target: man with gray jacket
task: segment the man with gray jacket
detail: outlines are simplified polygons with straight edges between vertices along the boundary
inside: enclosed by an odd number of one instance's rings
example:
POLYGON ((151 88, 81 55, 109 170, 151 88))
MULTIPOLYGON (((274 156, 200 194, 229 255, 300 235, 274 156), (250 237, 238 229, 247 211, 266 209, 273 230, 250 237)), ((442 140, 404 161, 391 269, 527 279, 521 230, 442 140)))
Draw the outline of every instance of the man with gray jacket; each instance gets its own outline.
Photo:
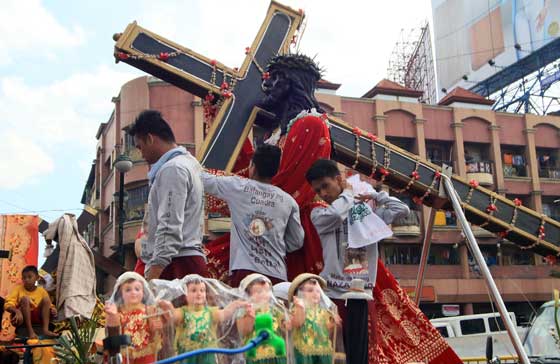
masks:
POLYGON ((280 163, 281 151, 280 147, 269 145, 261 145, 256 150, 252 158, 249 168, 249 179, 236 176, 218 176, 205 172, 202 176, 204 187, 206 192, 226 201, 230 210, 232 219, 231 234, 230 264, 229 268, 231 285, 236 288, 246 276, 253 273, 259 273, 268 277, 272 283, 276 284, 287 279, 287 272, 285 258, 287 253, 301 248, 303 244, 304 232, 300 222, 300 213, 299 208, 294 198, 279 188, 269 183, 276 174, 280 163))
POLYGON ((314 208, 311 213, 311 220, 320 237, 323 253, 324 267, 320 275, 326 280, 328 289, 326 293, 338 307, 338 311, 343 321, 343 334, 346 352, 346 363, 351 364, 367 364, 368 342, 368 313, 369 309, 367 300, 361 299, 345 299, 348 293, 355 289, 352 285, 352 280, 360 280, 364 286, 364 297, 370 296, 376 280, 378 253, 376 244, 370 245, 360 248, 350 248, 348 242, 348 213, 354 205, 356 199, 362 201, 375 200, 375 206, 373 211, 384 221, 380 224, 391 224, 396 218, 410 214, 408 206, 395 197, 389 196, 387 192, 373 192, 366 195, 355 196, 351 187, 341 174, 336 163, 332 160, 318 159, 306 173, 306 178, 320 198, 326 202, 324 206, 314 208), (355 269, 357 265, 362 269, 355 269))
POLYGON ((136 146, 141 152, 143 157, 151 166, 148 175, 150 190, 148 201, 149 216, 148 227, 148 237, 142 245, 141 258, 146 263, 145 275, 146 279, 168 279, 181 278, 188 274, 194 273, 207 276, 206 260, 202 250, 203 222, 203 187, 200 175, 202 168, 196 159, 183 147, 177 146, 173 132, 158 110, 145 110, 136 118, 135 122, 128 132, 134 138, 136 146))

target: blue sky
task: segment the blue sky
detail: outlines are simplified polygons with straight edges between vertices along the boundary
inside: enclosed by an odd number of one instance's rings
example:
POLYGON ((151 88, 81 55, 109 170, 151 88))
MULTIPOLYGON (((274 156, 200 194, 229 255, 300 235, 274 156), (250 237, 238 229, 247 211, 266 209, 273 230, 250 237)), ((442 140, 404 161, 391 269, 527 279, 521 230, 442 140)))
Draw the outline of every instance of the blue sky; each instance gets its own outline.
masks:
MULTIPOLYGON (((82 1, 0 0, 0 137, 0 213, 36 213, 46 220, 54 220, 65 211, 79 213, 81 195, 95 152, 95 133, 99 124, 107 120, 113 107, 111 100, 124 82, 144 74, 127 65, 114 63, 112 34, 123 30, 128 23, 135 20, 141 25, 194 50, 234 67, 242 63, 245 46, 250 45, 270 3, 266 0, 166 1, 82 1)), ((307 23, 300 50, 317 58, 326 71, 326 79, 343 84, 338 94, 359 97, 386 75, 387 62, 401 29, 418 25, 431 14, 429 0, 353 1, 285 0, 285 4, 306 10, 307 23)))

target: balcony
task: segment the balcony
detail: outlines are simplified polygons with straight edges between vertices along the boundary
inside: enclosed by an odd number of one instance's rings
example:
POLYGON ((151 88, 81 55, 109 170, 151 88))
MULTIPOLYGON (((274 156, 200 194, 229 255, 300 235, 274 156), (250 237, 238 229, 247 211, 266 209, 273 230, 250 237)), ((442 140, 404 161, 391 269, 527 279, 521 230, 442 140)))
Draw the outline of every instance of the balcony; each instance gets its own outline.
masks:
POLYGON ((420 226, 420 222, 419 211, 411 210, 408 216, 394 220, 392 225, 392 229, 395 236, 419 236, 421 232, 420 226))
POLYGON ((432 159, 428 159, 430 162, 434 164, 439 166, 443 166, 444 164, 449 166, 453 166, 453 161, 448 160, 432 159))
POLYGON ((560 168, 552 167, 548 167, 544 168, 539 168, 539 177, 543 178, 556 179, 560 179, 560 168))
POLYGON ((515 166, 517 165, 504 165, 503 168, 503 174, 505 178, 528 177, 527 176, 526 167, 523 165, 515 166))
POLYGON ((436 212, 434 223, 434 228, 444 230, 457 230, 457 220, 454 212, 440 210, 436 212))
POLYGON ((477 162, 472 162, 466 163, 467 179, 473 179, 478 181, 480 185, 485 186, 492 186, 494 182, 493 181, 493 161, 479 161, 477 162))

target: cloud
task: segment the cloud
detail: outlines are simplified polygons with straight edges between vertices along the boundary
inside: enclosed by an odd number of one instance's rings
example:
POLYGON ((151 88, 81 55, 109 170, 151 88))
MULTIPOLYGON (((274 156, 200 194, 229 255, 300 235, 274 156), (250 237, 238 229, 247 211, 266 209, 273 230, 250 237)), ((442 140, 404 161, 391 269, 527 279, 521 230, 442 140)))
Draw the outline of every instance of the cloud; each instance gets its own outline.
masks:
POLYGON ((78 46, 85 43, 85 31, 79 26, 75 26, 70 29, 63 26, 43 5, 40 0, 2 0, 2 10, 0 14, 0 35, 0 65, 12 63, 16 55, 27 52, 42 53, 48 58, 52 58, 54 49, 78 46))
POLYGON ((19 156, 14 159, 4 158, 0 159, 0 170, 10 171, 9 177, 18 176, 9 182, 4 174, 0 187, 16 188, 31 178, 53 172, 54 161, 64 158, 72 157, 69 153, 78 153, 72 167, 92 160, 95 156, 95 134, 100 123, 107 121, 113 108, 111 97, 117 95, 122 84, 131 79, 133 74, 126 71, 117 71, 106 66, 100 66, 89 72, 76 73, 63 80, 59 80, 43 86, 32 86, 23 79, 16 77, 7 77, 0 80, 0 109, 2 113, 0 120, 0 139, 10 138, 11 142, 3 147, 1 156, 17 156, 19 152, 25 152, 25 158, 38 159, 37 165, 20 161, 19 156))
POLYGON ((50 156, 40 147, 34 143, 30 138, 14 133, 6 133, 2 138, 2 143, 0 143, 0 155, 4 156, 1 163, 3 173, 0 173, 0 189, 12 189, 17 188, 23 184, 36 182, 39 177, 53 171, 54 167, 54 163, 50 156))
MULTIPOLYGON (((401 30, 416 26, 430 16, 430 5, 428 0, 395 0, 382 2, 357 0, 346 0, 342 7, 340 0, 313 1, 309 0, 284 0, 281 2, 295 9, 302 8, 306 14, 306 27, 301 43, 301 51, 311 56, 317 55, 317 59, 322 66, 326 68, 326 78, 330 81, 343 84, 338 94, 352 96, 360 96, 386 76, 389 57, 401 30)), ((199 2, 187 4, 183 1, 171 1, 162 6, 157 2, 145 0, 140 7, 142 15, 137 19, 140 25, 206 56, 217 59, 231 67, 239 66, 245 57, 244 47, 251 44, 260 26, 269 5, 268 1, 225 1, 199 2)))

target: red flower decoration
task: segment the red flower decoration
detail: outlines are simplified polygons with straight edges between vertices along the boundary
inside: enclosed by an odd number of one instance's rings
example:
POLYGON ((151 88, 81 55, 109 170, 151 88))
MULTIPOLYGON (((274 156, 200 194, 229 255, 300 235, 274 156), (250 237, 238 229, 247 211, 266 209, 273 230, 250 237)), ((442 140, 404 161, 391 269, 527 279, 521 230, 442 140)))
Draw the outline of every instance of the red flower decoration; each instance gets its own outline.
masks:
POLYGON ((376 142, 378 138, 377 136, 371 133, 368 133, 367 136, 372 142, 376 142))
POLYGON ((486 210, 488 212, 493 212, 497 210, 497 208, 495 204, 489 204, 486 210))
POLYGON ((221 90, 224 90, 229 89, 229 83, 225 82, 222 82, 221 87, 220 85, 221 90))
POLYGON ((264 80, 268 80, 270 77, 270 73, 268 72, 264 72, 262 75, 262 79, 264 80))
POLYGON ((513 201, 516 207, 517 206, 522 206, 522 202, 519 198, 515 198, 513 201))
POLYGON ((210 61, 210 63, 214 68, 217 64, 217 60, 214 59, 210 61))
POLYGON ((358 136, 362 136, 362 132, 359 128, 355 127, 356 128, 353 128, 352 132, 358 136))
POLYGON ((539 228, 539 232, 544 233, 545 229, 544 226, 540 226, 539 228))
POLYGON ((553 265, 557 263, 557 257, 553 255, 549 255, 545 257, 544 260, 548 265, 553 265))
POLYGON ((158 57, 159 59, 163 61, 167 61, 169 58, 169 53, 165 52, 161 52, 158 57))
POLYGON ((250 47, 246 47, 245 49, 245 53, 246 55, 250 53, 250 47))
POLYGON ((391 175, 390 174, 390 172, 386 169, 382 167, 380 168, 379 169, 380 174, 381 174, 385 176, 391 175))
POLYGON ((121 60, 125 60, 129 58, 129 55, 126 53, 122 52, 118 52, 117 55, 118 59, 121 60))
POLYGON ((417 196, 413 196, 412 199, 413 202, 418 205, 422 205, 423 203, 423 202, 422 198, 421 198, 417 196))
POLYGON ((507 236, 509 232, 507 231, 501 231, 497 234, 503 239, 505 239, 507 236))
POLYGON ((232 92, 228 91, 224 91, 222 94, 225 98, 229 98, 232 97, 233 93, 232 95, 232 92))
POLYGON ((214 96, 213 94, 209 94, 205 96, 205 100, 210 102, 214 100, 214 96))
POLYGON ((435 174, 435 178, 437 179, 441 178, 441 173, 440 171, 436 171, 435 174))
POLYGON ((478 181, 474 179, 471 179, 469 182, 470 186, 474 188, 478 187, 479 185, 478 181))
POLYGON ((420 178, 419 172, 417 171, 413 171, 411 175, 411 177, 417 180, 420 178))

